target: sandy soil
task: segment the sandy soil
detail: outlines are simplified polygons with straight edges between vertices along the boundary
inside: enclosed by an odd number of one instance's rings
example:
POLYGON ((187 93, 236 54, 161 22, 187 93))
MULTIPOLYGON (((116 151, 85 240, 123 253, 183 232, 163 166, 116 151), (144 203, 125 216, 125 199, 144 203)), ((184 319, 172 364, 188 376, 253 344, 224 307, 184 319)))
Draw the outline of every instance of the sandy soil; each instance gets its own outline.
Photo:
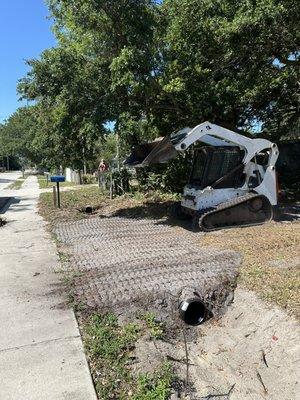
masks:
POLYGON ((195 329, 197 333, 194 341, 187 343, 187 352, 183 338, 178 341, 158 341, 154 342, 143 338, 136 345, 136 363, 134 367, 135 371, 152 371, 166 356, 177 366, 177 374, 184 384, 180 394, 175 389, 171 399, 207 400, 213 399, 248 400, 268 399, 273 400, 295 400, 300 399, 300 326, 296 321, 278 308, 269 307, 252 292, 238 289, 233 304, 222 318, 218 320, 213 320, 195 329), (188 389, 186 390, 187 367, 186 358, 186 353, 189 357, 188 378, 188 389))
POLYGON ((251 292, 236 290, 235 301, 223 318, 215 323, 204 325, 199 330, 199 337, 196 345, 192 345, 189 351, 191 362, 197 366, 191 366, 191 373, 199 396, 204 396, 208 394, 228 392, 231 386, 235 385, 230 396, 230 400, 253 400, 265 398, 275 400, 295 400, 300 398, 300 328, 298 323, 279 309, 269 307, 261 301, 251 292))

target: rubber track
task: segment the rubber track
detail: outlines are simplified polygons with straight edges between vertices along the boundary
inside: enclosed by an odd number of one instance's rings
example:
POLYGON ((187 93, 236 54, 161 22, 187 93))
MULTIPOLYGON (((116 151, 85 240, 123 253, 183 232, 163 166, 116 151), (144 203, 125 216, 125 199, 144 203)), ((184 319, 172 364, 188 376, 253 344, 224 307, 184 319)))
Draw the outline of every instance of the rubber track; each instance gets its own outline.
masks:
MULTIPOLYGON (((237 197, 226 202, 222 203, 213 210, 209 209, 208 211, 203 213, 199 219, 199 227, 201 231, 208 232, 224 229, 224 227, 219 227, 211 229, 206 228, 203 224, 203 220, 208 216, 220 211, 231 208, 232 207, 241 204, 257 197, 261 197, 262 195, 254 193, 249 193, 245 195, 237 197)), ((238 225, 226 226, 226 229, 233 228, 243 227, 247 227, 261 225, 273 219, 273 212, 271 208, 271 216, 269 219, 262 222, 258 222, 242 224, 238 225)))

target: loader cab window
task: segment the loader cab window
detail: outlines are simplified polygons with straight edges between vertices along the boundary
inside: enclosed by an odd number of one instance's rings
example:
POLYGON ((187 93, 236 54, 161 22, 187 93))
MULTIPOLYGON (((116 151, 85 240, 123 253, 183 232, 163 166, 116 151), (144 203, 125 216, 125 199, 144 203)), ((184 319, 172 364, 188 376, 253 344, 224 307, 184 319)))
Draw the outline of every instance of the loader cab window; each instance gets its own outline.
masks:
POLYGON ((221 179, 221 181, 214 187, 219 188, 238 187, 242 186, 244 178, 243 173, 243 166, 242 161, 245 153, 236 147, 210 147, 206 146, 199 149, 196 149, 194 153, 194 161, 189 185, 198 187, 202 189, 213 184, 221 179))
POLYGON ((199 185, 200 186, 203 179, 207 158, 206 152, 204 150, 196 149, 194 153, 194 159, 192 171, 191 176, 190 183, 199 185))

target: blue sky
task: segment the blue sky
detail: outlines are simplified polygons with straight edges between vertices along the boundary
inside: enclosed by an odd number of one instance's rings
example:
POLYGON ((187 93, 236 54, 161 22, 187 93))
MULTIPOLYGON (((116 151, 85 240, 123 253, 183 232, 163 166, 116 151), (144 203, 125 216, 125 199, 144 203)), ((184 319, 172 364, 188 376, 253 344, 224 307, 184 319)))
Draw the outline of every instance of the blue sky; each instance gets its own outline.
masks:
POLYGON ((5 119, 18 108, 22 104, 18 100, 18 96, 16 92, 16 85, 18 80, 25 75, 28 69, 25 63, 25 59, 36 58, 45 49, 54 45, 55 40, 51 31, 51 21, 47 20, 48 10, 43 0, 0 0, 0 122, 5 119))

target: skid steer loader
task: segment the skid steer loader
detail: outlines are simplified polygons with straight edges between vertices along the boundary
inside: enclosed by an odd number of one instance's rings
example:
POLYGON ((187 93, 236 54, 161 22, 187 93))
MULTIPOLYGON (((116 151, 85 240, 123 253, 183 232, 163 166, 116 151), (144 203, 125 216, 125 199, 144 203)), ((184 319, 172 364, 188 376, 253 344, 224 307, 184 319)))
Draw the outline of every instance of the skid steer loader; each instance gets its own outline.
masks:
POLYGON ((175 157, 180 152, 184 152, 194 144, 193 165, 189 181, 184 188, 181 201, 176 208, 176 213, 179 218, 185 215, 192 216, 194 227, 206 231, 211 231, 224 228, 248 226, 265 223, 273 218, 273 209, 277 204, 277 187, 275 167, 279 152, 276 144, 264 139, 250 138, 209 122, 205 122, 193 128, 185 128, 160 140, 135 147, 124 164, 136 167, 143 167, 158 163, 163 163, 175 157), (197 147, 202 141, 206 146, 197 147))

